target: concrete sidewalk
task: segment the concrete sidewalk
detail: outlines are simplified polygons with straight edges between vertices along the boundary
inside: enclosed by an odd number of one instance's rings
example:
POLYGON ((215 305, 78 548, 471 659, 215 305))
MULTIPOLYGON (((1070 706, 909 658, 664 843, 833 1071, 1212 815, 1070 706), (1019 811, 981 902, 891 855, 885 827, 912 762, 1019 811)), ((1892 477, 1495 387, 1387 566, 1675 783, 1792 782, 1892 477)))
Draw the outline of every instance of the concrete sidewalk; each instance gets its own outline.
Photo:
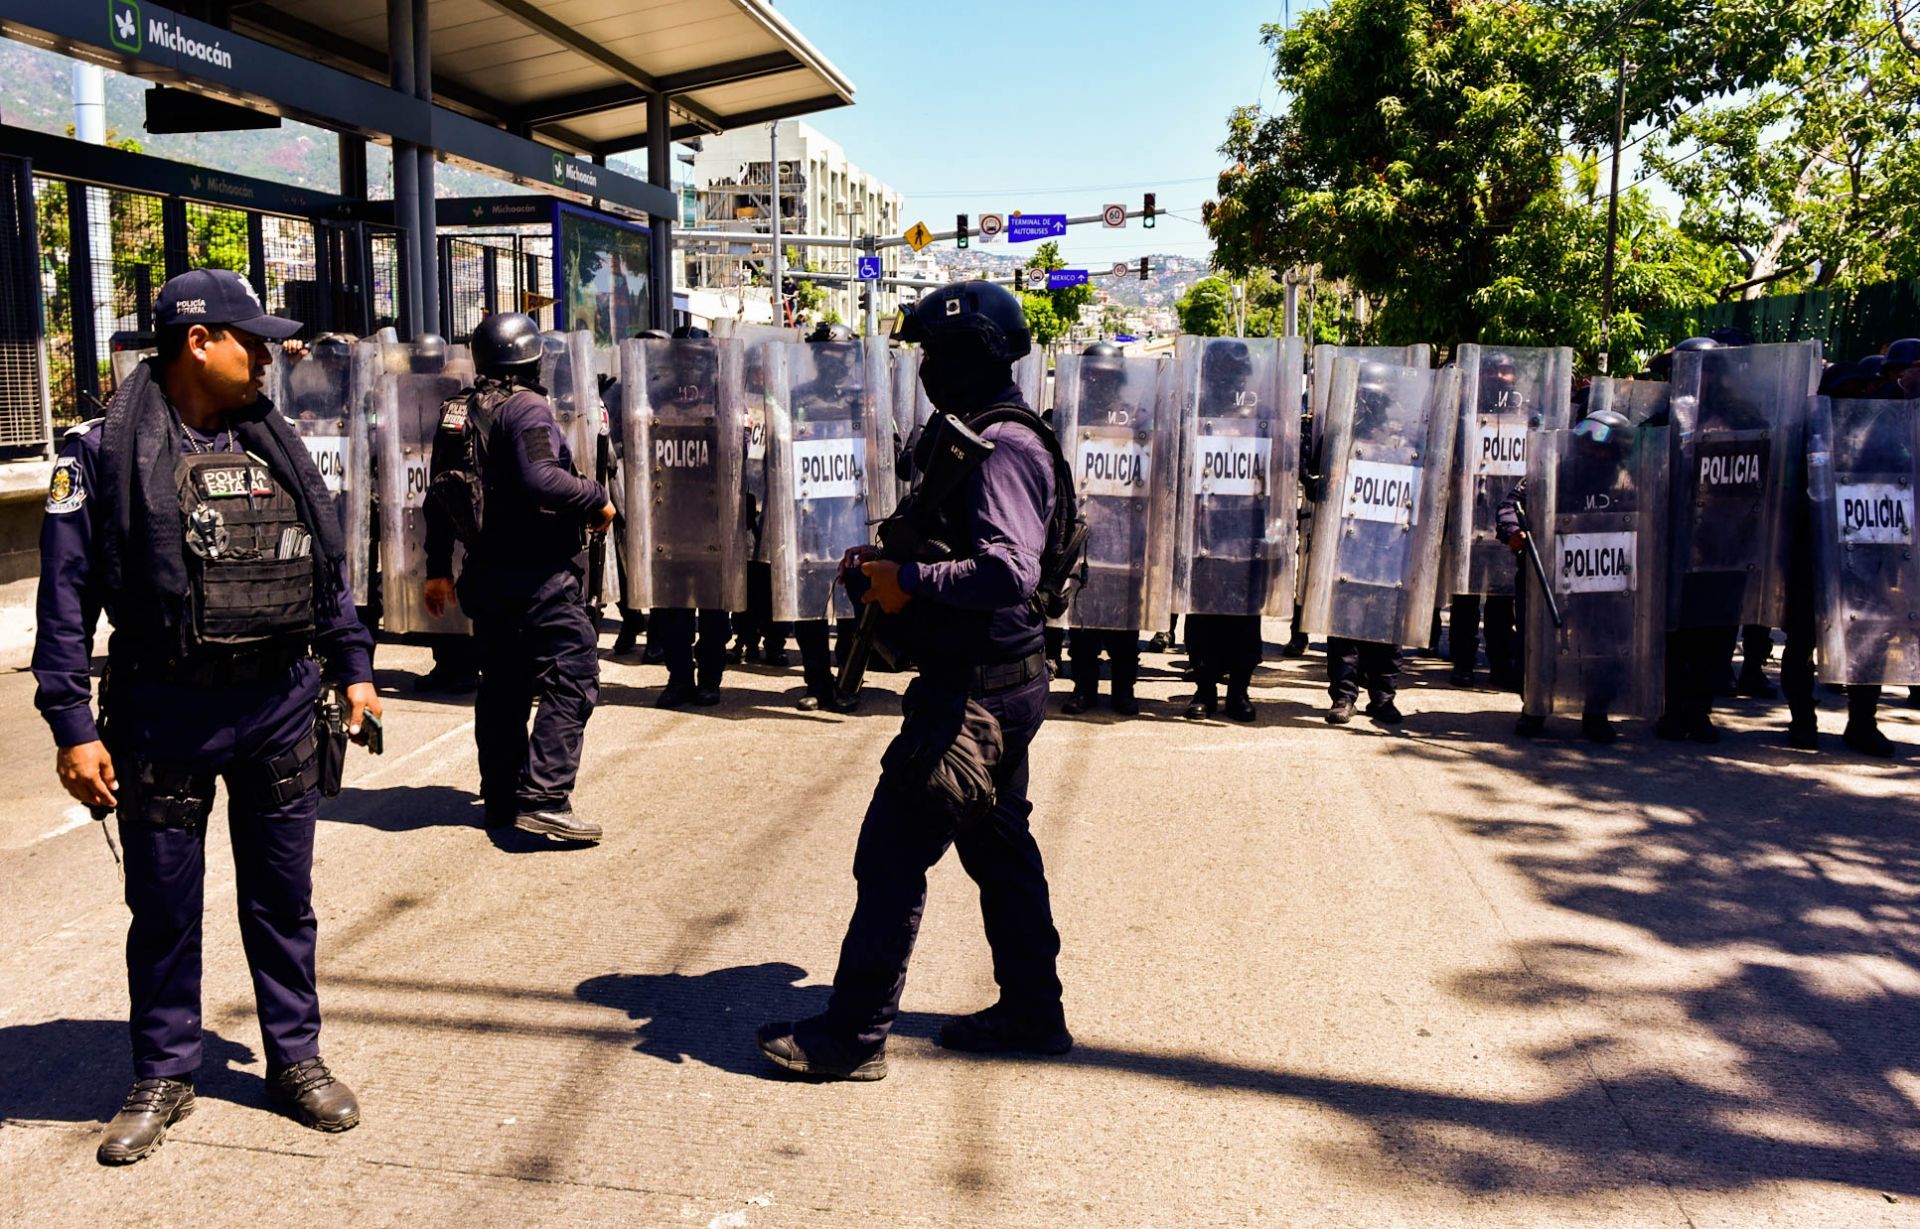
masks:
MULTIPOLYGON (((778 1078, 752 1048, 755 1025, 820 1009, 852 898, 852 844, 896 711, 883 694, 850 719, 794 712, 798 673, 735 672, 719 710, 654 711, 660 668, 609 663, 577 806, 605 820, 609 839, 589 851, 526 843, 478 828, 467 708, 398 695, 385 760, 354 759, 349 791, 324 809, 317 880, 327 1058, 362 1096, 365 1124, 341 1138, 308 1132, 267 1109, 224 830, 210 841, 202 1103, 153 1159, 122 1171, 95 1165, 94 1136, 128 1081, 120 890, 100 834, 60 794, 26 674, 0 677, 0 757, 13 798, 0 813, 0 916, 16 938, 0 956, 0 1221, 10 1225, 347 1225, 1040 1226, 1911 1226, 1920 1223, 1920 853, 1913 766, 1786 751, 1775 713, 1747 704, 1718 748, 1669 747, 1635 725, 1617 748, 1512 740, 1513 696, 1445 688, 1445 665, 1423 660, 1409 678, 1403 731, 1324 726, 1320 656, 1263 669, 1259 726, 1180 721, 1172 658, 1148 657, 1142 719, 1050 719, 1034 750, 1035 823, 1053 880, 1075 1052, 1063 1061, 989 1060, 940 1052, 929 1040, 942 1018, 993 998, 973 887, 950 856, 937 870, 888 1080, 873 1086, 816 1086, 778 1078)), ((404 687, 424 653, 382 649, 382 685, 404 687)), ((1920 712, 1889 713, 1894 738, 1920 745, 1920 712)))

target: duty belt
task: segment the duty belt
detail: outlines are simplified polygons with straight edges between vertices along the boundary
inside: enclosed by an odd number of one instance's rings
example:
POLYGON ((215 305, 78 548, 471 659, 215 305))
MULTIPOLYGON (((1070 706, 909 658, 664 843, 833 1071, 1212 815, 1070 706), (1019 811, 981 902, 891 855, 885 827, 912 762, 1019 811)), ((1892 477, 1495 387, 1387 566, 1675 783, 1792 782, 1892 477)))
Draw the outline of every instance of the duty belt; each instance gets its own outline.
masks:
POLYGON ((1036 650, 1024 657, 1008 661, 953 670, 938 669, 930 670, 923 669, 922 673, 941 682, 964 687, 970 695, 985 696, 1018 688, 1045 674, 1047 660, 1043 650, 1036 650))
POLYGON ((110 665, 120 677, 191 686, 209 687, 256 684, 280 680, 298 662, 308 655, 308 646, 304 641, 265 646, 252 650, 225 652, 204 650, 184 657, 172 657, 144 654, 134 649, 110 655, 110 665))

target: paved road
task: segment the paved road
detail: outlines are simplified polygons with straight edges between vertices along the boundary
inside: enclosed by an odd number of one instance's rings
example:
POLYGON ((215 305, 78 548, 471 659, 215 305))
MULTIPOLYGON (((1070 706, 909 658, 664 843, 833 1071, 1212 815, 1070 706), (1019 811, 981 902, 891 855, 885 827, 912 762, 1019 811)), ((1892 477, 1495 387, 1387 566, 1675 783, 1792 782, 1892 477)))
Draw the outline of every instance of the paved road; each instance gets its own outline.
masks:
MULTIPOLYGON (((349 792, 325 808, 316 873, 327 1058, 363 1097, 365 1125, 337 1139, 305 1131, 267 1109, 223 831, 210 854, 206 1019, 211 1034, 200 1109, 150 1162, 110 1171, 93 1163, 94 1134, 127 1082, 119 888, 101 836, 59 793, 25 673, 0 675, 0 919, 13 938, 0 952, 0 1223, 27 1225, 387 1225, 996 1226, 1909 1226, 1920 1224, 1920 853, 1915 768, 1786 751, 1754 705, 1717 749, 1668 748, 1637 727, 1616 749, 1511 740, 1512 696, 1447 689, 1437 662, 1415 670, 1404 732, 1324 726, 1319 656, 1262 670, 1258 727, 1179 721, 1169 658, 1150 658, 1145 718, 1050 720, 1035 748, 1036 825, 1053 879, 1076 1052, 1064 1061, 985 1060, 940 1052, 929 1040, 941 1018, 991 1000, 989 964, 970 884, 951 858, 938 869, 888 1081, 868 1086, 814 1086, 773 1078, 750 1044, 755 1024, 819 1009, 850 903, 852 841, 893 717, 889 698, 848 719, 792 711, 793 676, 741 673, 720 710, 668 715, 650 708, 660 668, 610 663, 578 804, 606 821, 608 841, 590 851, 523 845, 477 827, 467 710, 405 697, 392 701, 388 757, 353 761, 349 792)), ((382 649, 383 686, 403 689, 424 654, 382 649)), ((1920 745, 1920 712, 1905 708, 1888 723, 1895 737, 1920 745)))

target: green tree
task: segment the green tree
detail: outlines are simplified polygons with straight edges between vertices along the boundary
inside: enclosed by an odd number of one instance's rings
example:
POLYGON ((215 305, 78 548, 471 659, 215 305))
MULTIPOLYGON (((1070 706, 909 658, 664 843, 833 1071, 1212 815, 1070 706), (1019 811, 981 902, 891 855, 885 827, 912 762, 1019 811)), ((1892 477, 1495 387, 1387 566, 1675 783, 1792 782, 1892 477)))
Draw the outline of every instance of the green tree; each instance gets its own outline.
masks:
POLYGON ((1054 308, 1050 294, 1025 292, 1020 297, 1033 343, 1038 346, 1049 346, 1065 338, 1071 329, 1069 322, 1063 321, 1054 308))
POLYGON ((1184 333, 1203 336, 1224 336, 1233 333, 1233 313, 1230 287, 1224 279, 1214 276, 1197 281, 1176 301, 1175 310, 1184 333))
MULTIPOLYGON (((1042 296, 1049 302, 1053 315, 1060 323, 1059 336, 1065 337, 1079 320, 1081 308, 1094 300, 1094 290, 1084 285, 1057 290, 1030 291, 1029 296, 1042 296)), ((1041 243, 1027 263, 1027 268, 1043 275, 1049 271, 1067 267, 1057 242, 1047 241, 1041 243)), ((1049 338, 1045 344, 1050 344, 1056 338, 1049 338)))

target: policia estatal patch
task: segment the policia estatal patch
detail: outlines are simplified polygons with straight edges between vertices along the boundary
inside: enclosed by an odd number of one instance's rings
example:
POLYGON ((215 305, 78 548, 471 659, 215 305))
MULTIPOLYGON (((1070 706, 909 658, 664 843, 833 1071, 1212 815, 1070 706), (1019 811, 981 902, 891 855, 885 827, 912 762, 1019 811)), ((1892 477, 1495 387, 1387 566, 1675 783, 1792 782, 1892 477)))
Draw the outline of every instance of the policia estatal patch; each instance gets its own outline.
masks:
POLYGON ((65 457, 56 461, 49 487, 46 508, 48 514, 70 513, 81 508, 85 501, 85 494, 77 458, 65 457))

